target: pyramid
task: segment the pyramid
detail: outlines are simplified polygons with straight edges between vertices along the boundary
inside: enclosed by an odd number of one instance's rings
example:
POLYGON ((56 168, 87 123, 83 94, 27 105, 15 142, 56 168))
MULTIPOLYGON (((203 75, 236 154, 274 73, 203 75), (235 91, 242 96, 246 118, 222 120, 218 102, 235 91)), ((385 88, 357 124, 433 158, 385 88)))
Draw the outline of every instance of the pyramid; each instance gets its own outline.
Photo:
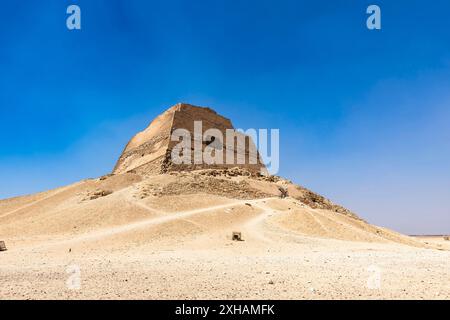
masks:
POLYGON ((256 146, 251 138, 235 131, 236 136, 245 136, 245 148, 239 148, 236 141, 233 141, 232 148, 220 138, 206 135, 206 131, 210 129, 216 129, 220 131, 225 139, 228 129, 235 130, 230 120, 218 114, 209 108, 180 103, 173 106, 155 118, 146 129, 138 133, 129 141, 114 167, 113 174, 119 174, 129 172, 133 172, 143 175, 161 174, 171 171, 190 171, 202 169, 214 169, 240 167, 257 174, 266 174, 266 169, 257 152, 256 161, 250 161, 250 150, 256 150, 256 146), (171 136, 176 129, 185 129, 191 134, 191 154, 190 161, 179 163, 172 160, 172 151, 180 141, 171 136), (213 142, 223 149, 222 161, 213 163, 196 162, 194 158, 195 150, 204 152, 206 147, 213 142), (194 134, 196 121, 201 121, 201 136, 204 140, 199 142, 198 136, 194 134), (228 151, 233 153, 233 163, 227 162, 225 155, 228 151), (244 164, 235 160, 240 156, 245 160, 244 164))

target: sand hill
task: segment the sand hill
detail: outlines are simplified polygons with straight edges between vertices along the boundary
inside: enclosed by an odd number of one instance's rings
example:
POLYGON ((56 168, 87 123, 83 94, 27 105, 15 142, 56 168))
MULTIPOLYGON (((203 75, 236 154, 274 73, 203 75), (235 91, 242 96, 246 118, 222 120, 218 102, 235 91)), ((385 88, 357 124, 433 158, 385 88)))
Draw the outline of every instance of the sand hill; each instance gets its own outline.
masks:
MULTIPOLYGON (((112 174, 44 192, 0 201, 0 239, 5 241, 9 251, 0 252, 0 298, 273 298, 436 298, 449 298, 450 288, 448 280, 450 276, 448 244, 444 241, 434 242, 406 236, 387 229, 371 225, 350 211, 313 192, 280 177, 258 174, 261 165, 229 167, 177 167, 164 164, 170 144, 168 137, 174 122, 166 119, 183 118, 177 105, 155 119, 148 128, 134 137, 127 145, 112 174), (379 289, 368 288, 367 281, 373 268, 383 273, 383 283, 379 289), (67 283, 73 265, 81 271, 81 288, 70 288, 67 283), (242 233, 242 241, 233 241, 231 237, 234 231, 242 233), (288 197, 280 197, 283 190, 288 197)), ((224 119, 208 108, 204 110, 208 116, 224 119)), ((204 116, 197 106, 182 110, 195 110, 200 117, 204 116)))

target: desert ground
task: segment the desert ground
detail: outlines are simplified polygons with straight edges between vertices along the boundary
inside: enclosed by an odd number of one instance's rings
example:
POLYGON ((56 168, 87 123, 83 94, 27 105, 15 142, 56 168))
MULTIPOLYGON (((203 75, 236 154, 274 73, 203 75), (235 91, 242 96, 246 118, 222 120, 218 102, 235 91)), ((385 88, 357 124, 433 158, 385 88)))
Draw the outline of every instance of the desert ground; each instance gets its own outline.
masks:
POLYGON ((281 178, 253 178, 238 170, 201 170, 197 172, 179 172, 143 177, 131 172, 86 180, 50 191, 0 201, 0 240, 5 241, 8 250, 0 252, 0 299, 450 299, 450 242, 440 237, 409 237, 384 228, 371 225, 349 211, 309 191, 281 178), (288 190, 289 196, 283 199, 279 197, 279 186, 288 190), (241 232, 243 241, 232 241, 233 231, 241 232))

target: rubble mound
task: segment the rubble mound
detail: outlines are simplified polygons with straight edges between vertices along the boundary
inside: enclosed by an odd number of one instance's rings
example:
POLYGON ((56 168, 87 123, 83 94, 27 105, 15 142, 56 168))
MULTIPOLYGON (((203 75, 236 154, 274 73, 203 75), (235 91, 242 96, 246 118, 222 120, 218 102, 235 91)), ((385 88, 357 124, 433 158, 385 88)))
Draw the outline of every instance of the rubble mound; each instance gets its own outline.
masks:
POLYGON ((360 219, 356 214, 345 208, 339 205, 333 203, 333 202, 326 198, 305 188, 300 186, 295 186, 301 193, 301 195, 294 197, 298 200, 305 204, 311 208, 316 209, 322 209, 347 215, 351 216, 355 218, 360 219))
MULTIPOLYGON (((201 170, 203 171, 190 172, 170 173, 177 178, 164 184, 158 183, 154 184, 150 178, 147 184, 141 189, 140 197, 144 198, 150 195, 160 197, 170 195, 195 194, 203 193, 221 196, 236 199, 257 199, 272 196, 272 194, 267 193, 250 186, 248 182, 244 179, 238 180, 231 179, 237 176, 233 174, 237 172, 233 170, 230 176, 228 170, 201 170)), ((247 178, 247 175, 242 176, 247 178)))

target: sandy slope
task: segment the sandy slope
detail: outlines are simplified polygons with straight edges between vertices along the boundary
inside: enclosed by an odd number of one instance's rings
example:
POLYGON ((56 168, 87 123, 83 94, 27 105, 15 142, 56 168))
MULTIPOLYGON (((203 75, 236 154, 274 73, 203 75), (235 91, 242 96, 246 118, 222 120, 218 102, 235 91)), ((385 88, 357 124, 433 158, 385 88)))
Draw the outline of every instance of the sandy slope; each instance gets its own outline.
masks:
POLYGON ((325 298, 450 298, 450 247, 447 241, 423 241, 370 225, 353 214, 285 180, 272 181, 204 171, 196 173, 182 173, 145 177, 130 173, 87 180, 62 188, 33 195, 0 201, 0 240, 5 240, 9 250, 0 254, 0 298, 152 298, 268 298, 272 299, 325 298), (66 281, 72 276, 69 266, 80 267, 81 288, 76 290, 68 288, 66 281), (286 199, 278 199, 278 185, 287 186, 290 196, 286 199), (231 231, 241 231, 245 241, 231 241, 231 231), (372 287, 379 274, 380 286, 372 287))

